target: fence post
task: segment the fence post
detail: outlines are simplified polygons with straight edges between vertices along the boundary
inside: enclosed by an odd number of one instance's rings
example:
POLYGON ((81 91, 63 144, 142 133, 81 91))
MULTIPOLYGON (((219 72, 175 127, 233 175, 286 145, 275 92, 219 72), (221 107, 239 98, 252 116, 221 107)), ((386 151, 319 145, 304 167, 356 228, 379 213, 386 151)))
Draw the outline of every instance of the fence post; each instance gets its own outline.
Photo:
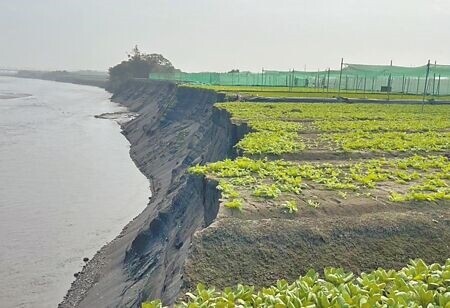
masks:
MULTIPOLYGON (((392 87, 392 79, 391 81, 392 75, 392 71, 390 71, 390 73, 388 77, 388 83, 387 88, 388 92, 387 99, 389 102, 390 98, 390 94, 392 87)), ((390 62, 390 66, 392 69, 392 59, 390 62)))
POLYGON ((417 82, 416 95, 420 94, 419 93, 419 89, 420 77, 417 78, 417 82))
POLYGON ((338 93, 340 94, 341 90, 341 82, 342 78, 343 62, 343 58, 341 58, 340 72, 339 79, 338 93))
POLYGON ((328 68, 327 79, 327 96, 328 98, 329 87, 330 73, 330 68, 328 68))
POLYGON ((440 96, 440 88, 441 76, 439 73, 438 79, 437 92, 437 96, 440 96))
POLYGON ((320 77, 319 70, 318 68, 317 78, 316 89, 317 87, 317 92, 320 92, 320 87, 319 82, 320 84, 320 77))
POLYGON ((430 60, 428 60, 426 75, 424 89, 422 104, 422 111, 423 111, 425 99, 427 92, 427 86, 429 74, 430 68, 430 60))
POLYGON ((402 94, 404 94, 405 88, 405 77, 403 74, 402 79, 402 94))
POLYGON ((406 90, 406 94, 409 94, 410 82, 410 77, 408 77, 407 81, 406 90))
POLYGON ((264 68, 262 68, 261 75, 261 86, 264 86, 264 68))
POLYGON ((364 77, 364 81, 363 94, 367 93, 366 92, 366 86, 367 76, 364 77))
POLYGON ((435 83, 436 75, 434 72, 433 77, 433 97, 435 94, 435 83))

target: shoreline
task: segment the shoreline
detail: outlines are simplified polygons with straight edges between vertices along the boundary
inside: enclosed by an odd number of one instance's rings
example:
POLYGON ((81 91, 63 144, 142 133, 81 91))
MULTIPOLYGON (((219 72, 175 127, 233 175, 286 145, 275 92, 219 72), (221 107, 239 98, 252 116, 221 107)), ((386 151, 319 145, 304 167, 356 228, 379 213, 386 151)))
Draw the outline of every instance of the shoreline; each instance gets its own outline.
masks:
POLYGON ((201 199, 207 188, 201 180, 190 177, 186 172, 191 163, 213 161, 225 158, 231 150, 234 143, 234 138, 231 128, 231 122, 213 112, 213 105, 217 100, 217 93, 206 90, 179 89, 173 83, 161 82, 145 83, 137 81, 131 81, 111 97, 113 101, 141 115, 130 122, 123 124, 123 133, 131 144, 130 155, 143 174, 151 180, 153 196, 144 211, 123 228, 122 232, 112 241, 100 249, 91 261, 86 264, 61 303, 58 307, 140 307, 141 301, 149 297, 164 297, 166 301, 174 302, 181 288, 182 268, 188 253, 191 238, 197 230, 202 229, 215 218, 214 209, 217 204, 218 196, 215 192, 207 201, 201 199))
MULTIPOLYGON (((39 307, 39 293, 48 294, 47 298, 51 299, 54 306, 58 305, 74 280, 73 274, 79 271, 84 264, 83 259, 87 257, 92 258, 102 246, 106 245, 117 237, 122 231, 125 226, 144 210, 151 195, 151 181, 141 171, 132 158, 130 162, 130 152, 131 144, 123 133, 123 125, 136 114, 128 112, 128 108, 110 101, 111 94, 99 89, 66 85, 47 83, 36 83, 36 81, 24 81, 10 79, 11 85, 9 93, 21 93, 21 89, 35 95, 31 105, 27 99, 22 100, 27 107, 37 105, 45 107, 49 106, 49 112, 41 108, 41 112, 50 118, 61 119, 62 126, 77 120, 77 124, 88 123, 82 130, 78 129, 78 125, 70 125, 73 129, 67 130, 67 134, 74 131, 75 135, 66 142, 56 143, 55 147, 59 146, 72 153, 78 153, 85 148, 93 150, 92 155, 85 154, 75 155, 72 160, 70 155, 70 162, 77 162, 77 157, 84 158, 92 158, 87 163, 88 168, 80 168, 84 170, 95 170, 90 173, 77 172, 67 175, 67 181, 75 180, 74 184, 82 179, 79 175, 93 175, 72 189, 79 197, 74 201, 70 198, 61 198, 61 204, 66 201, 67 207, 55 213, 63 218, 66 216, 69 220, 68 227, 62 224, 60 240, 62 246, 58 250, 59 256, 54 256, 54 262, 42 263, 39 269, 24 278, 23 284, 25 287, 30 279, 36 279, 36 273, 43 273, 40 277, 47 279, 47 273, 56 275, 54 281, 47 284, 44 280, 41 287, 29 288, 38 292, 23 299, 35 302, 39 307), (104 184, 100 184, 98 192, 89 188, 85 189, 86 183, 95 184, 95 179, 101 179, 103 173, 110 178, 117 175, 130 183, 120 184, 121 180, 105 179, 104 184), (71 140, 77 140, 79 135, 84 136, 83 132, 89 134, 87 138, 80 139, 78 150, 70 148, 75 145, 71 140), (72 240, 71 234, 73 230, 77 233, 87 235, 76 240, 72 240), (115 121, 108 123, 94 119, 96 115, 115 121), (110 172, 102 172, 104 166, 111 166, 110 172), (66 116, 72 113, 83 120, 78 122, 78 118, 66 116), (77 211, 77 215, 71 215, 73 209, 77 211), (60 264, 64 264, 64 270, 59 269, 60 264), (97 159, 102 157, 106 158, 96 163, 97 159), (81 204, 80 199, 85 206, 78 206, 76 202, 81 204), (90 217, 83 218, 87 213, 91 213, 90 217), (49 292, 54 292, 54 296, 50 296, 49 292), (70 95, 64 96, 66 90, 70 95), (141 184, 145 186, 129 186, 141 184), (59 262, 57 270, 55 262, 59 262), (82 101, 77 105, 77 99, 82 101), (106 157, 110 151, 115 151, 106 157), (121 188, 128 190, 120 192, 121 188), (36 87, 40 91, 34 92, 36 87), (61 98, 65 102, 58 102, 61 98), (137 180, 132 176, 136 174, 137 180), (97 200, 103 200, 100 204, 97 200), (56 280, 61 282, 55 284, 56 280), (52 91, 56 91, 54 96, 52 91), (117 164, 117 168, 112 164, 117 164), (44 103, 40 103, 41 99, 44 103), (86 228, 82 227, 86 224, 86 228)), ((42 153, 47 157, 52 157, 44 151, 54 151, 50 141, 59 139, 50 139, 51 136, 46 136, 47 143, 42 147, 42 153)), ((6 285, 5 292, 11 293, 5 296, 5 304, 16 303, 13 297, 9 300, 9 295, 17 298, 15 291, 6 285)), ((19 265, 23 262, 25 270, 29 262, 22 258, 25 254, 18 250, 17 255, 17 264, 19 265)), ((29 114, 15 107, 16 101, 12 100, 5 104, 6 109, 10 104, 18 114, 29 114)), ((31 260, 41 260, 41 255, 47 258, 48 252, 36 253, 36 257, 27 258, 31 260)), ((16 279, 16 275, 7 276, 11 279, 10 285, 17 289, 16 283, 21 283, 16 279)), ((46 225, 52 226, 52 218, 48 219, 43 218, 36 225, 47 222, 46 225)), ((40 237, 46 232, 47 228, 39 228, 36 233, 40 237)), ((48 236, 49 240, 42 240, 43 247, 52 242, 53 237, 48 236)), ((49 183, 49 188, 54 189, 59 186, 49 183)), ((5 262, 5 271, 9 268, 9 262, 5 262)), ((55 131, 60 129, 55 120, 55 131)), ((40 204, 40 199, 36 197, 35 204, 40 204)), ((5 112, 4 117, 15 116, 5 112)), ((54 209, 51 205, 55 202, 49 202, 48 208, 54 209)), ((52 254, 52 244, 47 251, 52 254)), ((55 226, 59 228, 60 224, 55 221, 55 226)), ((42 121, 43 125, 47 125, 48 121, 42 121)), ((27 247, 35 247, 31 242, 27 247)), ((8 83, 9 76, 3 80, 8 83)), ((23 239, 21 245, 27 244, 23 239)), ((3 230, 14 230, 9 227, 3 230)), ((9 171, 9 167, 1 170, 9 171)), ((30 95, 20 95, 21 98, 30 95)), ((17 302, 23 301, 20 297, 17 302)), ((31 214, 29 219, 34 219, 31 214)), ((63 164, 67 160, 61 160, 63 164)), ((49 166, 53 166, 51 160, 49 166)), ((10 243, 6 239, 5 244, 10 243)), ((36 151, 35 156, 40 154, 36 151)), ((61 136, 57 132, 56 136, 61 136)), ((38 140, 41 135, 37 135, 38 140)))
MULTIPOLYGON (((123 226, 119 234, 118 234, 110 241, 103 244, 87 262, 86 261, 81 270, 74 274, 75 279, 71 284, 65 295, 58 305, 58 307, 66 307, 66 299, 69 293, 78 300, 84 296, 86 292, 90 290, 100 272, 104 267, 106 258, 102 253, 105 247, 109 247, 111 245, 117 240, 123 237, 131 223, 139 216, 143 213, 150 203, 155 194, 153 190, 154 185, 152 176, 148 176, 144 173, 136 160, 132 157, 131 153, 133 146, 125 131, 125 125, 140 116, 139 113, 131 111, 129 107, 119 102, 114 101, 113 96, 109 98, 109 102, 117 105, 126 110, 122 111, 94 115, 95 118, 115 121, 120 127, 120 132, 130 144, 129 157, 135 166, 146 178, 149 184, 149 192, 148 201, 143 210, 142 210, 123 226), (83 278, 81 284, 75 284, 81 278, 83 278)), ((103 89, 107 92, 113 94, 110 92, 103 86, 87 83, 82 83, 81 85, 96 87, 103 89)), ((51 81, 75 84, 80 84, 80 83, 69 81, 55 80, 49 80, 51 81)), ((50 79, 45 79, 30 77, 32 79, 48 80, 50 79)), ((68 305, 67 307, 77 307, 68 305)))

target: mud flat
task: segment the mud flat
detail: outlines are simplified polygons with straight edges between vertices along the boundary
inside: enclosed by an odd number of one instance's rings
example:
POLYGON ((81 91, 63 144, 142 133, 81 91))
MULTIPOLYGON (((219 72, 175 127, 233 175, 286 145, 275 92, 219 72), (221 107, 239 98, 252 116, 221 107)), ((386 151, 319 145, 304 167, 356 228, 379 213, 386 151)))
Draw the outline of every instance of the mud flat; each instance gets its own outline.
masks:
POLYGON ((10 99, 21 98, 33 96, 31 94, 19 93, 0 93, 0 99, 10 99))
POLYGON ((127 122, 132 120, 138 116, 140 115, 137 113, 130 112, 126 111, 122 111, 120 112, 109 113, 105 113, 98 115, 96 115, 95 118, 103 119, 107 119, 116 121, 119 124, 124 124, 127 122))

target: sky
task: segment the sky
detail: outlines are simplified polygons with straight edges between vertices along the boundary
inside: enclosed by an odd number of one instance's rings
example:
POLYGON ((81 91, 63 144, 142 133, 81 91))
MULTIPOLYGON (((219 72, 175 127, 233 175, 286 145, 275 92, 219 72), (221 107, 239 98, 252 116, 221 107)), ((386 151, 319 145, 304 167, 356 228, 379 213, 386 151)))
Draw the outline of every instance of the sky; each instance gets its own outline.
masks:
POLYGON ((342 56, 345 63, 389 64, 409 66, 424 65, 428 59, 443 64, 450 64, 450 0, 176 0, 0 0, 0 68, 14 68, 54 70, 58 69, 75 70, 82 69, 105 70, 125 59, 128 51, 137 44, 142 51, 149 53, 160 53, 173 62, 174 66, 188 72, 205 71, 226 71, 234 69, 257 71, 263 69, 284 70, 293 69, 314 71, 318 69, 338 68, 342 56))

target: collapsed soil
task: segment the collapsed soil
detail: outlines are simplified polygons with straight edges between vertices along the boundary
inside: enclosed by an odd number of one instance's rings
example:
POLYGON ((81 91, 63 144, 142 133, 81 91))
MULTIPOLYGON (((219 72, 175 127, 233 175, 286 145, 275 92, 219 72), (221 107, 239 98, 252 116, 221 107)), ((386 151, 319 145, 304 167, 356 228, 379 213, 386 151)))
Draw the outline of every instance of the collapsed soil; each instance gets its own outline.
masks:
POLYGON ((184 289, 192 289, 199 282, 220 288, 240 283, 261 286, 271 285, 279 279, 294 280, 312 268, 319 271, 328 266, 341 267, 357 273, 381 267, 386 268, 401 268, 412 258, 421 258, 429 262, 445 262, 449 255, 450 232, 450 218, 447 210, 431 210, 402 212, 383 212, 350 216, 307 217, 296 220, 279 218, 244 220, 232 218, 221 219, 195 236, 192 251, 185 268, 184 289))

